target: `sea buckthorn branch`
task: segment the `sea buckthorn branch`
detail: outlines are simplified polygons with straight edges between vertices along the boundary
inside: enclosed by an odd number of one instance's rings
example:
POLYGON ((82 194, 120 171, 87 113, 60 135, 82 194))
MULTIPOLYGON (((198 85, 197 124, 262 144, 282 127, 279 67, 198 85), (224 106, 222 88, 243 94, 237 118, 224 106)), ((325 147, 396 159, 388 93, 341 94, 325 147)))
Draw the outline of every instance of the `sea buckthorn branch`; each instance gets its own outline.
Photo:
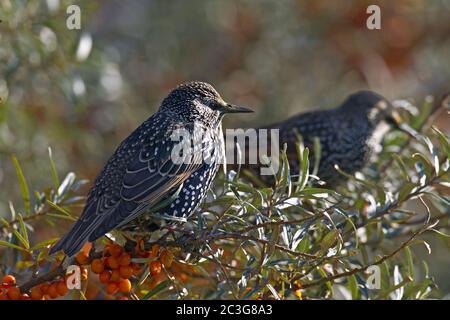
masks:
MULTIPOLYGON (((31 277, 32 278, 21 285, 19 285, 21 292, 28 292, 32 288, 46 282, 51 281, 59 277, 64 277, 66 274, 66 269, 64 265, 64 259, 57 267, 50 271, 39 276, 35 274, 31 277)), ((87 264, 91 263, 95 259, 101 257, 102 253, 100 252, 92 252, 86 261, 87 264)))
MULTIPOLYGON (((422 186, 419 186, 416 191, 409 194, 403 199, 400 201, 395 201, 388 206, 383 210, 382 210, 366 221, 362 221, 356 224, 356 228, 364 227, 375 220, 381 218, 399 208, 405 203, 413 198, 417 197, 423 194, 426 188, 434 186, 438 181, 441 178, 449 172, 444 171, 439 174, 431 178, 427 183, 422 186)), ((445 159, 441 161, 442 165, 445 161, 445 159)), ((346 234, 353 231, 351 230, 346 232, 346 234)))
POLYGON ((232 294, 236 300, 239 299, 237 293, 236 295, 235 289, 232 283, 231 282, 230 278, 226 269, 220 260, 216 258, 212 251, 211 247, 207 245, 208 251, 211 255, 214 263, 219 266, 225 278, 227 284, 232 294))
POLYGON ((29 292, 29 290, 36 286, 46 282, 51 281, 59 277, 61 277, 65 275, 65 269, 61 262, 61 264, 51 271, 47 273, 37 276, 32 277, 31 279, 19 286, 21 292, 29 292))
MULTIPOLYGON (((15 219, 9 221, 5 220, 1 221, 3 222, 3 226, 0 227, 1 232, 11 230, 15 225, 19 224, 19 219, 15 219)), ((45 215, 48 211, 46 210, 40 210, 35 213, 34 214, 23 217, 23 221, 26 222, 38 219, 45 215)))
POLYGON ((227 233, 225 234, 220 234, 212 236, 211 239, 217 240, 222 239, 230 239, 250 241, 256 242, 260 243, 264 245, 271 245, 275 248, 281 251, 283 251, 297 257, 301 257, 307 259, 314 259, 318 258, 316 255, 308 254, 295 251, 285 247, 276 243, 274 243, 268 240, 260 239, 255 237, 244 235, 232 233, 227 233))
POLYGON ((301 288, 304 289, 321 285, 325 283, 333 281, 337 279, 350 276, 358 273, 365 272, 369 267, 381 264, 387 260, 393 257, 402 250, 408 246, 420 235, 428 230, 434 226, 434 224, 426 224, 414 233, 410 238, 405 241, 397 248, 390 253, 380 258, 371 264, 368 264, 362 267, 351 269, 351 270, 332 275, 318 280, 309 282, 305 282, 301 284, 301 288))
MULTIPOLYGON (((426 119, 422 122, 416 130, 418 133, 422 133, 425 129, 437 119, 440 114, 448 108, 450 101, 450 94, 446 93, 448 94, 444 94, 440 101, 437 105, 430 113, 426 119)), ((405 142, 401 145, 399 149, 396 153, 400 155, 404 152, 413 140, 413 135, 408 135, 405 142)), ((387 170, 393 163, 394 159, 392 156, 381 168, 379 172, 387 172, 387 170)))

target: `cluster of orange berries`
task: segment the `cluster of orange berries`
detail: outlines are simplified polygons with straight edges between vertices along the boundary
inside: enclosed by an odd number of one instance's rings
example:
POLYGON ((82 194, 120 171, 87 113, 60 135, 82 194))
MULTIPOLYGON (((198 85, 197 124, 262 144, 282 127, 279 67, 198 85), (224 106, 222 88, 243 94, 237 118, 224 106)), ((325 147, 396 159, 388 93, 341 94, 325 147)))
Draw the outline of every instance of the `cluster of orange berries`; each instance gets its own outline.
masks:
POLYGON ((29 295, 21 293, 20 289, 16 284, 16 280, 14 276, 10 275, 6 275, 1 279, 0 290, 0 300, 28 300, 30 299, 29 295))
POLYGON ((68 289, 66 283, 65 278, 41 284, 31 289, 29 294, 21 292, 20 288, 16 284, 16 280, 14 276, 10 275, 5 275, 2 279, 0 289, 0 300, 44 300, 55 299, 67 295, 68 289))
MULTIPOLYGON (((150 250, 143 249, 143 244, 138 244, 134 250, 128 252, 120 245, 113 243, 107 243, 100 257, 92 259, 89 255, 89 250, 82 250, 76 257, 76 262, 80 266, 81 274, 81 280, 84 281, 88 279, 88 270, 87 266, 90 266, 91 272, 98 275, 99 281, 105 285, 106 297, 122 300, 127 300, 132 290, 132 284, 131 280, 140 276, 144 271, 145 265, 147 265, 149 274, 148 280, 143 284, 150 290, 157 286, 157 285, 168 278, 167 271, 184 283, 190 280, 189 274, 194 272, 192 266, 175 261, 173 253, 165 249, 160 249, 159 245, 153 245, 150 250), (132 258, 142 259, 138 263, 132 261, 132 258)), ((18 300, 22 299, 37 300, 43 300, 54 299, 64 296, 68 294, 67 279, 70 275, 63 276, 51 282, 46 282, 32 288, 29 293, 22 293, 16 283, 16 279, 11 275, 7 275, 3 277, 0 288, 0 300, 18 300)), ((94 290, 91 298, 95 298, 97 294, 94 290)))
MULTIPOLYGON (((106 293, 110 295, 114 295, 118 293, 129 294, 132 288, 130 278, 135 275, 139 274, 140 270, 139 266, 131 261, 131 255, 124 250, 120 245, 111 243, 106 245, 101 258, 96 258, 90 261, 88 253, 82 250, 76 257, 77 263, 82 266, 90 264, 91 271, 99 276, 99 280, 106 285, 106 293)), ((124 299, 127 297, 120 297, 120 299, 124 299)))
POLYGON ((139 243, 136 248, 137 256, 141 258, 146 258, 150 260, 147 263, 151 277, 147 284, 148 289, 152 289, 167 278, 167 274, 163 270, 172 270, 175 265, 173 253, 165 249, 161 250, 159 245, 153 245, 150 251, 143 250, 139 243))
MULTIPOLYGON (((163 267, 168 268, 172 267, 174 256, 169 250, 160 250, 159 245, 154 245, 150 251, 143 250, 139 244, 133 252, 128 252, 120 245, 114 243, 110 243, 105 246, 101 257, 90 260, 89 255, 86 251, 81 251, 76 257, 77 263, 82 266, 90 264, 91 271, 99 277, 100 282, 106 285, 105 291, 109 295, 116 295, 118 292, 128 296, 132 290, 132 285, 130 279, 141 274, 144 270, 142 265, 131 261, 133 257, 140 258, 149 258, 149 261, 147 262, 151 279, 148 285, 151 289, 166 278, 163 267)), ((126 296, 120 296, 119 299, 126 299, 126 296)))
POLYGON ((30 294, 22 293, 20 289, 16 284, 16 280, 14 276, 10 275, 5 275, 2 279, 0 289, 0 300, 34 300, 53 299, 61 296, 65 296, 68 292, 68 289, 64 280, 60 280, 49 283, 45 283, 35 287, 31 289, 30 294))
POLYGON ((66 279, 64 276, 63 278, 51 282, 47 282, 34 287, 30 291, 30 296, 32 300, 46 300, 55 299, 67 295, 69 290, 66 283, 66 279))

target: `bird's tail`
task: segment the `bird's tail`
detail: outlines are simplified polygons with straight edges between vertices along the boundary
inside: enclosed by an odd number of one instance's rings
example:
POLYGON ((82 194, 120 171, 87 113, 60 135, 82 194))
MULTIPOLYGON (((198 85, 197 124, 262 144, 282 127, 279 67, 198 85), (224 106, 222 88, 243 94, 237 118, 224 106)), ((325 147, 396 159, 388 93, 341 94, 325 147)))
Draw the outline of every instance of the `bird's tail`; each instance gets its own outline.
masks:
POLYGON ((76 229, 77 225, 75 225, 70 232, 69 232, 63 237, 50 249, 49 254, 53 254, 61 250, 63 250, 65 254, 69 257, 74 256, 77 252, 81 250, 82 246, 88 241, 89 234, 83 237, 77 238, 74 242, 74 234, 76 234, 76 229))

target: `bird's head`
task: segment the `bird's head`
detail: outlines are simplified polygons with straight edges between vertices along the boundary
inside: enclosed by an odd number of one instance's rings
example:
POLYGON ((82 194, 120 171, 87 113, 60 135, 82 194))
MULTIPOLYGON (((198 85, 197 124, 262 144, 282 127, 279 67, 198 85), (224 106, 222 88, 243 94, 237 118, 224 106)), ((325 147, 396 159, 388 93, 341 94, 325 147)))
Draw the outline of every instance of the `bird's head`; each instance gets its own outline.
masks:
POLYGON ((345 114, 365 117, 374 127, 382 121, 384 121, 397 128, 401 122, 401 119, 399 114, 388 100, 382 96, 372 91, 359 91, 349 96, 343 104, 341 108, 345 109, 345 114))
POLYGON ((201 121, 207 124, 214 124, 220 121, 225 114, 230 113, 245 113, 254 112, 251 109, 230 104, 224 101, 220 95, 210 84, 203 82, 196 81, 182 84, 173 89, 167 97, 163 101, 160 110, 165 111, 170 111, 181 115, 187 121, 201 121))

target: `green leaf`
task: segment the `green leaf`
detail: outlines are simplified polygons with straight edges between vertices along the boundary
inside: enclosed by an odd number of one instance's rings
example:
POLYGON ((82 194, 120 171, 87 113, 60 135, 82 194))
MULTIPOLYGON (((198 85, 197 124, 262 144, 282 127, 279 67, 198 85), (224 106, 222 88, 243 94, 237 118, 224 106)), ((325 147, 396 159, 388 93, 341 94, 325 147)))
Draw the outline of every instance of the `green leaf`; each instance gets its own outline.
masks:
POLYGON ((48 205, 54 209, 55 209, 61 213, 68 217, 73 218, 71 214, 65 209, 61 207, 55 203, 49 200, 47 200, 48 205))
POLYGON ((293 248, 293 250, 297 250, 298 252, 305 253, 309 251, 310 243, 309 237, 308 236, 304 236, 306 237, 303 237, 299 244, 297 248, 293 248))
POLYGON ((148 266, 146 266, 143 273, 139 279, 138 284, 138 285, 142 285, 148 277, 150 274, 150 270, 148 266))
POLYGON ((300 144, 297 144, 297 153, 301 164, 300 169, 300 173, 298 183, 297 190, 303 190, 306 185, 308 181, 309 175, 309 150, 306 146, 302 152, 300 144))
POLYGON ((21 192, 23 201, 25 206, 25 211, 27 215, 30 214, 30 198, 28 186, 25 179, 24 175, 18 160, 15 155, 12 155, 11 158, 16 171, 16 172, 19 182, 21 192))
MULTIPOLYGON (((327 278, 327 274, 323 269, 322 267, 318 267, 318 271, 319 273, 323 278, 327 278)), ((325 283, 327 287, 330 292, 331 295, 333 295, 333 290, 331 281, 328 281, 325 283)))
POLYGON ((408 197, 416 187, 416 185, 412 183, 405 183, 400 189, 398 195, 398 202, 400 203, 408 197))
POLYGON ((427 120, 433 108, 433 99, 430 99, 426 98, 423 103, 421 107, 419 109, 419 115, 415 116, 410 125, 416 129, 420 128, 427 120))
POLYGON ((412 158, 422 163, 423 167, 423 172, 425 175, 427 181, 432 175, 432 170, 433 166, 429 160, 423 155, 419 153, 416 153, 412 155, 412 158))
POLYGON ((157 285, 154 289, 145 294, 142 298, 142 300, 146 300, 150 299, 150 298, 163 290, 168 286, 171 281, 169 280, 165 280, 157 285))
POLYGON ((427 146, 433 159, 433 164, 435 171, 436 174, 439 174, 440 165, 438 156, 437 151, 432 142, 430 138, 426 136, 421 136, 421 138, 423 141, 427 146))
POLYGON ((394 159, 399 166, 404 177, 408 182, 411 182, 411 179, 408 173, 408 171, 406 165, 403 160, 398 154, 394 153, 391 155, 395 158, 394 159))
MULTIPOLYGON (((67 220, 72 221, 76 221, 77 219, 77 218, 70 216, 58 214, 50 213, 48 213, 44 216, 49 217, 51 217, 59 219, 67 220)), ((48 219, 47 221, 49 221, 48 219)))
POLYGON ((299 194, 304 195, 314 195, 317 197, 327 197, 330 195, 335 194, 336 193, 332 190, 323 188, 306 188, 299 192, 299 194))
POLYGON ((321 145, 320 140, 318 137, 314 137, 313 142, 314 160, 313 175, 317 175, 319 168, 321 157, 321 145))
POLYGON ((359 296, 359 292, 357 280, 355 276, 356 275, 352 275, 346 279, 348 279, 348 289, 350 290, 352 297, 353 300, 357 300, 359 296))
POLYGON ((408 276, 412 279, 414 280, 414 266, 413 262, 412 253, 409 247, 405 247, 405 249, 404 249, 407 261, 408 267, 408 276))
POLYGON ((28 240, 21 235, 16 229, 12 229, 13 234, 15 235, 17 239, 21 242, 24 248, 28 250, 30 247, 28 240))
POLYGON ((448 137, 441 131, 436 127, 432 125, 432 129, 436 132, 439 137, 440 142, 446 154, 447 159, 450 159, 450 141, 448 137))
POLYGON ((338 230, 333 230, 331 231, 325 235, 320 243, 321 251, 322 254, 326 253, 327 250, 335 243, 338 238, 339 232, 338 230))
POLYGON ((49 245, 54 244, 55 242, 59 240, 59 238, 54 238, 46 240, 45 240, 37 244, 31 248, 31 251, 34 251, 48 246, 49 245))
POLYGON ((52 149, 49 147, 48 149, 49 159, 51 171, 54 186, 55 190, 58 190, 60 184, 58 175, 55 163, 53 159, 52 153, 52 149))
POLYGON ((21 234, 28 246, 27 247, 28 250, 29 246, 29 240, 28 235, 22 215, 19 212, 18 217, 19 225, 21 234))
POLYGON ((10 226, 10 224, 5 218, 1 217, 0 220, 6 228, 9 228, 10 226))
POLYGON ((76 177, 76 176, 73 172, 69 172, 59 187, 58 186, 57 193, 58 197, 61 198, 64 196, 71 187, 75 181, 76 177))
POLYGON ((0 240, 0 246, 4 246, 7 247, 21 251, 28 251, 23 248, 14 244, 4 241, 0 240))

